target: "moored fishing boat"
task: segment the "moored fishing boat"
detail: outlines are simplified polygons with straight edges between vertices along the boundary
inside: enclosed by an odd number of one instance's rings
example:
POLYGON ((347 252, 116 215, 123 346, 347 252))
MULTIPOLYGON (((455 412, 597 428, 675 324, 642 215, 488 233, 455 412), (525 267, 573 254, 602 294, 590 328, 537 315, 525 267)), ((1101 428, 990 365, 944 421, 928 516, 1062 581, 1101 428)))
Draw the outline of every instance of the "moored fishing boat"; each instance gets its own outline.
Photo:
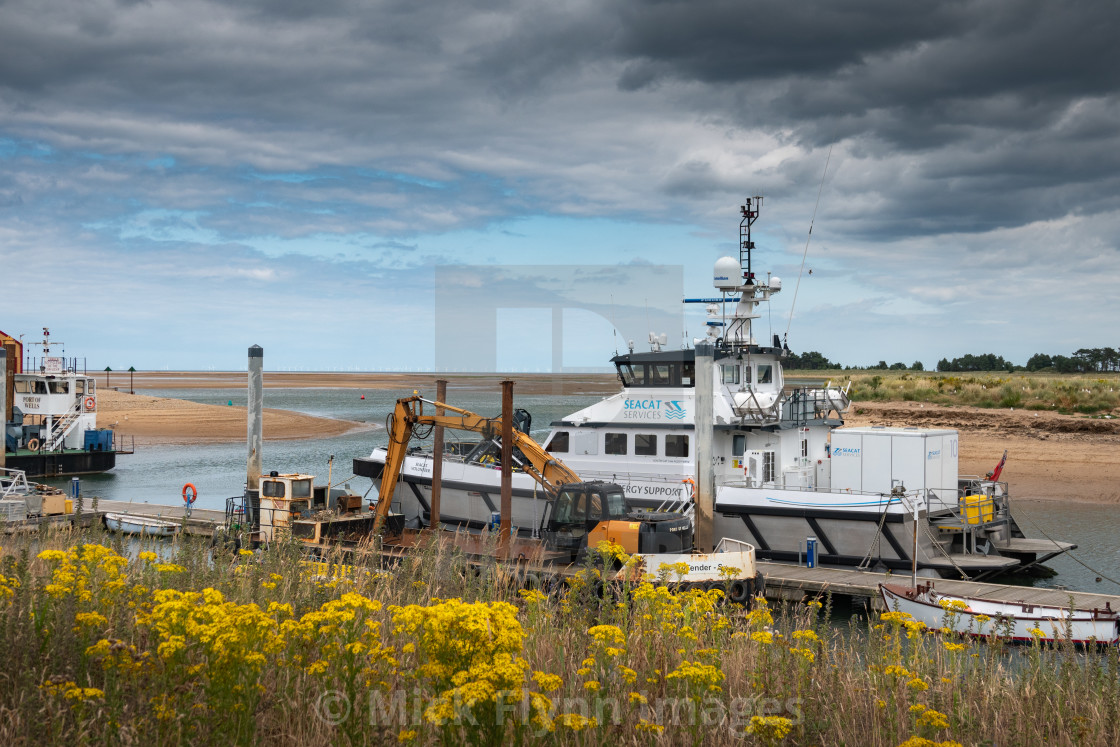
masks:
POLYGON ((1107 602, 1104 609, 1064 608, 945 594, 936 591, 931 582, 913 587, 894 584, 879 585, 882 599, 888 609, 905 613, 930 628, 947 628, 957 633, 975 636, 995 636, 1016 641, 1030 641, 1035 638, 1050 642, 1068 640, 1080 644, 1094 643, 1112 645, 1120 641, 1120 616, 1107 602))

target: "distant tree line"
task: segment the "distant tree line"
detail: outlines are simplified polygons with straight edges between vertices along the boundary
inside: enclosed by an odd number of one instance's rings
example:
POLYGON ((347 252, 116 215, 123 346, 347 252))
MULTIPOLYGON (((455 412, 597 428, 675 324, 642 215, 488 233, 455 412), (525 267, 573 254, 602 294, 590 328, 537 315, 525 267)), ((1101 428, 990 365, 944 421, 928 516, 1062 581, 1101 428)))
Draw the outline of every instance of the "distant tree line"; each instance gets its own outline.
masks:
POLYGON ((1111 372, 1120 371, 1120 351, 1112 348, 1099 348, 1087 349, 1083 348, 1076 351, 1069 357, 1059 355, 1051 356, 1044 354, 1036 354, 1028 360, 1025 368, 1029 371, 1037 371, 1052 367, 1057 371, 1063 373, 1086 372, 1111 372))
POLYGON ((1016 366, 1001 356, 989 353, 978 355, 967 354, 959 358, 955 358, 951 360, 944 358, 937 363, 937 370, 941 372, 1006 371, 1010 372, 1015 370, 1016 366))
MULTIPOLYGON (((1051 370, 1058 373, 1120 372, 1120 351, 1112 348, 1082 348, 1068 356, 1039 353, 1030 357, 1025 366, 1019 366, 995 354, 969 354, 953 359, 942 358, 935 369, 940 372, 1024 371, 1033 372, 1051 370)), ((831 361, 819 352, 812 351, 801 354, 789 352, 785 364, 786 368, 796 370, 842 369, 847 370, 901 370, 924 371, 922 361, 915 361, 910 365, 900 362, 890 364, 882 360, 876 364, 865 366, 847 366, 831 361)))

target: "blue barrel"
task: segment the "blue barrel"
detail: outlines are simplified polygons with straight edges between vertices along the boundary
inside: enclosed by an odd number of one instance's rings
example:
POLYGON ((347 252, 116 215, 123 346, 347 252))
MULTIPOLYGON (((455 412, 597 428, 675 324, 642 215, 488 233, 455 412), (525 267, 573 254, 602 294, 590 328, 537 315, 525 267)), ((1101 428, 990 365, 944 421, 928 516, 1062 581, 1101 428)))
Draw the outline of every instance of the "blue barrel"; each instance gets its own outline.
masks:
POLYGON ((817 567, 817 539, 814 537, 808 537, 806 540, 806 564, 808 568, 813 568, 817 567))
POLYGON ((78 477, 72 477, 70 486, 70 490, 71 498, 76 502, 80 495, 80 482, 78 477))

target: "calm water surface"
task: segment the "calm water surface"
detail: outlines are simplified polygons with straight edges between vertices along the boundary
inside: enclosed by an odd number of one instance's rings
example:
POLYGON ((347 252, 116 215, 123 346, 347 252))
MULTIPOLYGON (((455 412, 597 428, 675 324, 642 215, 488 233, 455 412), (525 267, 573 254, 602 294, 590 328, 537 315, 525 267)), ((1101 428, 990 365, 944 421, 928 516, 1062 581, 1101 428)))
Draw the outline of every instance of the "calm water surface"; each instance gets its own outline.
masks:
MULTIPOLYGON (((198 508, 223 509, 226 497, 240 495, 245 483, 247 450, 244 442, 200 445, 138 445, 136 454, 119 456, 116 468, 108 474, 81 478, 84 495, 142 503, 180 504, 182 484, 192 482, 199 490, 198 508)), ((333 484, 352 475, 352 458, 368 456, 374 447, 387 444, 384 423, 397 398, 411 392, 346 389, 265 389, 264 406, 367 423, 372 429, 332 438, 264 442, 263 459, 264 471, 301 472, 316 475, 318 485, 326 482, 329 456, 334 455, 333 484)), ((1044 534, 1079 545, 1072 556, 1060 556, 1047 564, 1059 574, 1049 579, 1018 579, 1012 582, 1120 595, 1120 585, 1107 579, 1120 579, 1120 527, 1116 507, 1055 501, 1012 501, 1013 512, 1027 536, 1043 538, 1044 534), (1096 570, 1086 569, 1078 560, 1096 570)), ((518 396, 515 391, 515 406, 529 410, 533 417, 532 435, 539 440, 547 434, 550 422, 599 400, 600 396, 548 395, 518 396)), ((247 392, 243 389, 195 389, 146 391, 141 393, 219 405, 246 405, 247 392)), ((458 406, 485 415, 500 415, 500 393, 453 390, 448 399, 458 406)), ((352 490, 365 494, 372 484, 367 477, 348 480, 352 490)), ((1014 497, 1014 473, 1008 475, 1014 497)), ((69 479, 54 482, 62 487, 69 479)))

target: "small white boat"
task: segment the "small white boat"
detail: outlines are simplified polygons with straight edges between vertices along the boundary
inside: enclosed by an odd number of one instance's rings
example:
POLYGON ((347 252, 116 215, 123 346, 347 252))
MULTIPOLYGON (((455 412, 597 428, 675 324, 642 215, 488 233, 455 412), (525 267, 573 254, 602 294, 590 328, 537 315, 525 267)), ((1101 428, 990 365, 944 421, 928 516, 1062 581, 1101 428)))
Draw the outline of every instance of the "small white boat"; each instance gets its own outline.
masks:
POLYGON ((891 584, 880 584, 880 591, 886 608, 906 613, 931 628, 948 627, 956 632, 975 636, 992 635, 1015 641, 1030 641, 1036 636, 1045 641, 1059 641, 1068 638, 1074 643, 1087 644, 1091 641, 1101 644, 1115 645, 1120 639, 1120 615, 1106 602, 1104 609, 1061 608, 938 593, 930 582, 913 587, 891 584))
POLYGON ((114 513, 107 513, 104 517, 104 521, 107 528, 112 531, 117 531, 127 534, 132 534, 154 536, 171 536, 177 533, 181 527, 178 523, 159 519, 150 516, 114 513))

